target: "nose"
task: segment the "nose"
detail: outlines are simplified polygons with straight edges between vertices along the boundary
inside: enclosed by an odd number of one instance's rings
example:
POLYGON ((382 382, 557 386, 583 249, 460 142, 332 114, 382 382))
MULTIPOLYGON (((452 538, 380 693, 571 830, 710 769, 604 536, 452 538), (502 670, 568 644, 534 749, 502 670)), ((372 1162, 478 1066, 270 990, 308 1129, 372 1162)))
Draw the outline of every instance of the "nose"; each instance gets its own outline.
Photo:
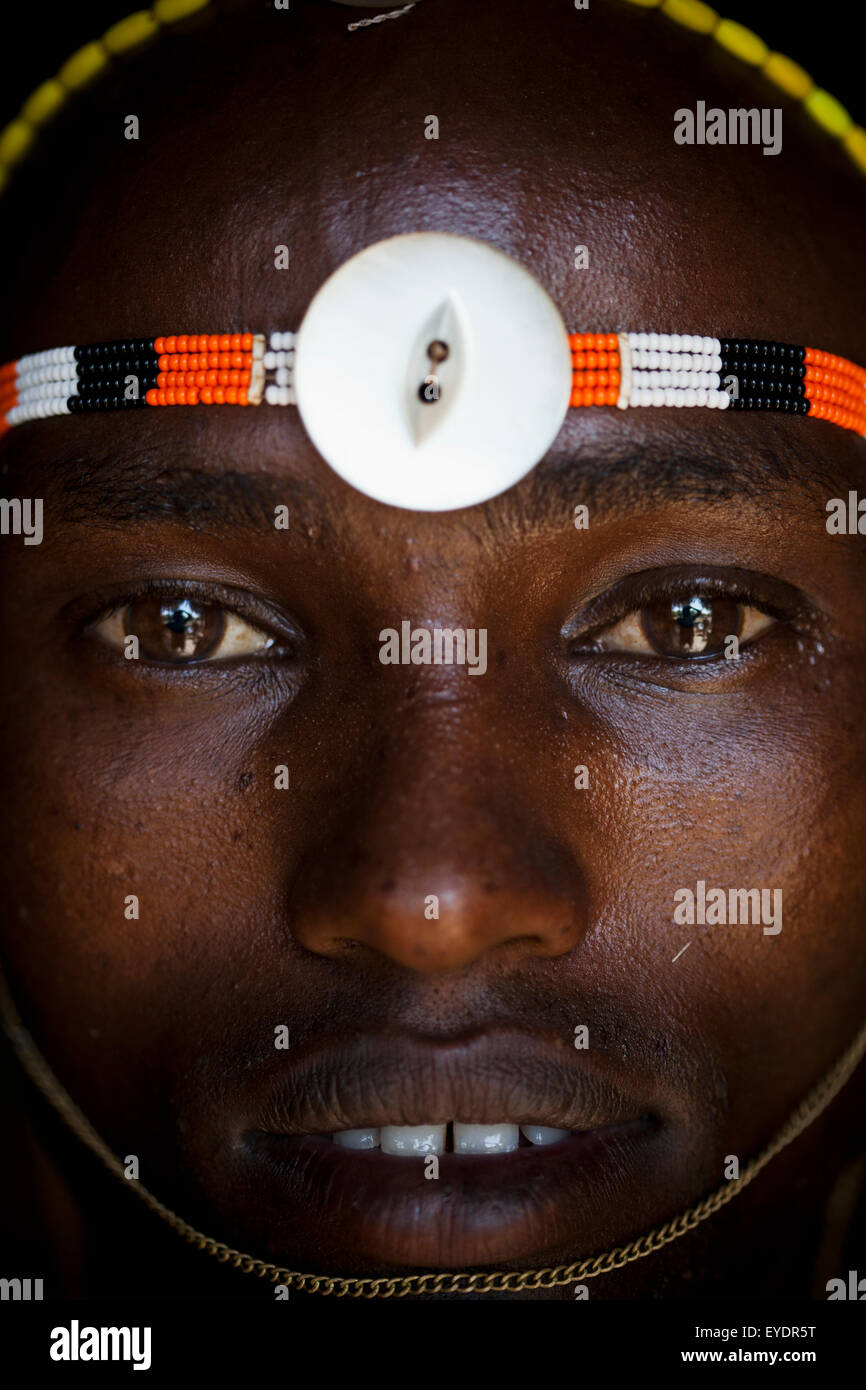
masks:
POLYGON ((353 792, 296 876, 289 910, 294 939, 313 952, 338 959, 362 946, 405 968, 431 974, 460 970, 483 958, 554 956, 571 951, 586 931, 585 885, 573 852, 557 838, 546 820, 544 788, 520 785, 511 759, 500 760, 501 742, 477 726, 483 713, 437 707, 415 712, 359 767, 353 792))

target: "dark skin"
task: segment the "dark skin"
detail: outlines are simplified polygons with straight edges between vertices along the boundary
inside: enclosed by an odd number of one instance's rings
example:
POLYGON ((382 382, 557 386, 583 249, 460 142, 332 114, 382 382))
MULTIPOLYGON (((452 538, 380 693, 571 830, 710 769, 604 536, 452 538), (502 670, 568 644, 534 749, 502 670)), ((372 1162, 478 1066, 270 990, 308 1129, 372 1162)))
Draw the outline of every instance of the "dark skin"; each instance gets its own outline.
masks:
MULTIPOLYGON (((140 1155, 142 1182, 208 1235, 296 1268, 369 1275, 416 1269, 545 1267, 610 1248, 665 1221, 721 1184, 726 1156, 753 1157, 842 1052, 866 1018, 862 960, 866 630, 862 544, 825 531, 825 501, 863 483, 863 439, 819 421, 703 411, 571 411, 549 457, 511 492, 466 512, 420 515, 383 506, 346 486, 315 453, 294 410, 224 408, 68 418, 22 426, 3 439, 4 494, 45 497, 45 540, 38 549, 3 540, 4 752, 3 960, 22 1014, 66 1086, 117 1153, 140 1155), (458 1049, 500 1029, 519 1030, 571 1055, 574 1025, 589 1025, 591 1063, 616 1085, 628 1071, 650 1097, 657 1126, 639 1161, 624 1145, 605 1183, 574 1176, 574 1201, 540 1239, 519 1221, 506 1240, 491 1207, 453 1216, 446 1185, 418 1183, 425 1214, 405 1246, 389 1244, 386 1187, 350 1241, 340 1205, 316 1211, 249 1162, 239 1143, 286 1062, 272 1034, 288 1024, 293 1053, 382 1033, 458 1049), (150 581, 183 595, 186 583, 283 640, 285 656, 175 668, 129 662, 92 632, 92 622, 150 581), (701 579, 772 619, 735 662, 695 662, 582 646, 669 585, 701 579), (378 664, 378 632, 408 616, 417 624, 487 628, 488 674, 378 664), (673 894, 697 882, 783 889, 784 929, 673 925, 673 894), (290 531, 273 529, 278 503, 291 506, 290 531), (291 792, 273 789, 278 764, 291 768, 291 792), (588 531, 571 524, 579 502, 591 506, 588 531), (590 789, 574 790, 575 765, 590 767, 590 789), (142 916, 124 920, 124 897, 135 893, 142 916), (424 918, 428 894, 440 897, 440 920, 424 918)), ((864 193, 836 150, 744 67, 661 18, 611 3, 580 14, 565 6, 425 0, 407 18, 348 35, 346 10, 299 4, 288 13, 235 13, 166 42, 97 88, 65 120, 62 142, 89 142, 62 240, 41 221, 20 257, 1 360, 52 345, 179 329, 295 328, 320 283, 360 248, 403 231, 443 230, 487 240, 529 267, 573 329, 695 331, 814 344, 866 363, 866 295, 859 272, 864 193), (783 153, 674 145, 673 111, 696 103, 785 106, 783 153), (140 114, 141 141, 122 140, 125 113, 140 114), (272 268, 277 243, 290 245, 291 270, 272 268), (574 270, 574 245, 589 246, 590 270, 574 270), (423 139, 426 114, 439 115, 440 140, 423 139)), ((591 1283, 596 1298, 817 1295, 837 1273, 859 1195, 864 1077, 858 1073, 832 1108, 724 1213, 650 1259, 591 1283)), ((34 1186, 71 1233, 71 1285, 92 1294, 106 1271, 82 1273, 86 1246, 143 1219, 86 1173, 71 1196, 49 1197, 48 1169, 34 1186)), ((9 191, 8 215, 22 218, 40 170, 61 179, 57 132, 9 191)), ((146 1217, 140 1238, 154 1251, 167 1237, 146 1217)))

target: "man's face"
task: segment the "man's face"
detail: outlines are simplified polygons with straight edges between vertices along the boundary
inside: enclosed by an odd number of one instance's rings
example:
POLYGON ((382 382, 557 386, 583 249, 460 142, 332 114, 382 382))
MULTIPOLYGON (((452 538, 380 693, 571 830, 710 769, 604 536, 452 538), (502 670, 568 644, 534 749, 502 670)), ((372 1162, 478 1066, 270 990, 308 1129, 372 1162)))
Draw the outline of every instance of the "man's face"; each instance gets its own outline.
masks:
MULTIPOLYGON (((468 511, 420 515, 385 507, 348 488, 318 457, 293 410, 155 410, 41 422, 11 432, 2 452, 22 494, 45 497, 45 538, 38 548, 4 542, 5 748, 4 958, 23 1012, 66 1085, 117 1152, 140 1155, 142 1182, 208 1232, 257 1254, 332 1272, 554 1265, 621 1243, 690 1205, 766 1144, 860 1026, 864 732, 857 717, 866 657, 862 546, 827 532, 825 502, 859 484, 864 441, 837 427, 793 418, 700 411, 572 411, 548 459, 509 493, 468 511), (501 1154, 442 1154, 436 1178, 422 1157, 343 1149, 333 1132, 454 1122, 556 1126, 570 1137, 501 1154), (380 662, 380 632, 402 624, 486 632, 487 670, 380 662), (674 919, 678 901, 711 889, 768 889, 773 918, 728 925, 674 919), (221 656, 223 613, 247 655, 221 656), (124 631, 141 635, 139 660, 124 658, 124 631), (723 636, 740 633, 739 658, 726 659, 723 636)), ((5 352, 159 331, 296 326, 319 284, 362 246, 408 230, 446 230, 492 242, 530 268, 575 331, 653 327, 807 342, 866 360, 852 214, 831 205, 810 225, 802 155, 673 145, 673 110, 701 96, 727 107, 753 101, 734 65, 683 83, 685 34, 668 32, 650 83, 639 63, 650 30, 634 17, 497 5, 502 31, 490 42, 490 12, 461 11, 464 41, 445 63, 437 44, 457 0, 430 0, 401 21, 346 35, 344 14, 314 10, 245 57, 234 100, 191 127, 181 155, 168 138, 183 113, 154 105, 127 194, 108 179, 43 290, 31 283, 5 352), (283 124, 261 120, 260 91, 290 113, 283 124), (530 48, 540 80, 523 93, 522 57, 530 48), (569 62, 580 70, 584 104, 570 103, 569 62), (277 245, 290 246, 289 271, 272 269, 277 245), (424 140, 427 113, 439 115, 439 141, 424 140), (575 269, 575 245, 589 248, 589 270, 575 269), (172 254, 154 257, 168 226, 172 254)), ((226 44, 206 34, 194 40, 200 63, 182 90, 212 81, 226 44)), ((818 164, 811 193, 832 185, 818 164)))

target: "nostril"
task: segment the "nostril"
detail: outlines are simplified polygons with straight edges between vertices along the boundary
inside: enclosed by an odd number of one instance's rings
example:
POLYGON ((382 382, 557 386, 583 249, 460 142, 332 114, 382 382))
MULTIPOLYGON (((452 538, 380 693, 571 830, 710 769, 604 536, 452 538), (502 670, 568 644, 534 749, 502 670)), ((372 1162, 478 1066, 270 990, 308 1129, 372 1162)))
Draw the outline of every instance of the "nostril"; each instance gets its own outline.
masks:
POLYGON ((535 934, 522 934, 507 938, 503 944, 507 946, 522 946, 539 947, 544 946, 544 939, 541 935, 535 934))

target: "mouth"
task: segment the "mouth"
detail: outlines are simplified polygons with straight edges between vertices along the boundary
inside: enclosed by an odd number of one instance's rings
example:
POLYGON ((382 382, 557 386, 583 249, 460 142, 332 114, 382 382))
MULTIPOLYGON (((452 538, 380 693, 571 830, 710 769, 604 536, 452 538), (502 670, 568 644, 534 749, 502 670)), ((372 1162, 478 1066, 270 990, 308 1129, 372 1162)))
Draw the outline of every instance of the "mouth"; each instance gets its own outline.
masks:
POLYGON ((651 1081, 636 1084, 606 1058, 577 1051, 567 1040, 487 1032, 468 1041, 444 1044, 395 1037, 363 1037, 350 1046, 298 1050, 244 1132, 239 1148, 245 1164, 254 1167, 274 1248, 303 1245, 336 1272, 348 1273, 413 1268, 452 1269, 519 1262, 556 1251, 568 1260, 621 1233, 624 1200, 639 1191, 665 1145, 666 1113, 651 1081))

